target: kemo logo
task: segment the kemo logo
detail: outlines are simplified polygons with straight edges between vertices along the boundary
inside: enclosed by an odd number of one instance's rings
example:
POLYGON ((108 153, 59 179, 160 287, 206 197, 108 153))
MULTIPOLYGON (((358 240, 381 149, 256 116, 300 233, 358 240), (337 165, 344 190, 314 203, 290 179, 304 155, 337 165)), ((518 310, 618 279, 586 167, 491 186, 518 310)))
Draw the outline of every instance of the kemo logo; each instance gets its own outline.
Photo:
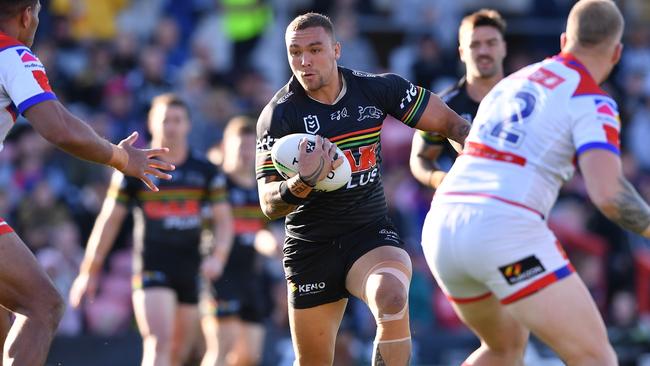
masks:
POLYGON ((303 117, 303 119, 305 127, 307 133, 315 134, 320 128, 318 117, 315 115, 309 115, 305 117, 303 117))

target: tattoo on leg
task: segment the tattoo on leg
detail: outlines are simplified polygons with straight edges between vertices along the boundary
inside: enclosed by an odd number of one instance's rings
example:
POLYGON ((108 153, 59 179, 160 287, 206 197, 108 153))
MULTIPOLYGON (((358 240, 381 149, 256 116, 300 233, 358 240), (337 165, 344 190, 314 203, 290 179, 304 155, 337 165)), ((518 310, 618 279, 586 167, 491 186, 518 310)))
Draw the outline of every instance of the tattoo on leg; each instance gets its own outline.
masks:
POLYGON ((379 348, 379 345, 376 345, 376 351, 372 366, 386 366, 386 364, 382 356, 381 355, 379 348))

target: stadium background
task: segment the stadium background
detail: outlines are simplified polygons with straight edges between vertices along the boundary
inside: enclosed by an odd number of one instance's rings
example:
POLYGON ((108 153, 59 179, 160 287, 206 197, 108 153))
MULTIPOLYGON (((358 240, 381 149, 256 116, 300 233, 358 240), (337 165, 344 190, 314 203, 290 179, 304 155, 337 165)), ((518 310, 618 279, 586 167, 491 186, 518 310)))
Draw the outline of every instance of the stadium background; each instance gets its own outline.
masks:
MULTIPOLYGON (((439 91, 464 73, 457 57, 457 27, 462 16, 481 7, 492 7, 502 12, 508 22, 506 73, 558 52, 559 38, 568 11, 575 0, 336 0, 42 0, 43 10, 34 50, 45 65, 56 94, 75 113, 90 123, 100 134, 116 142, 133 130, 145 132, 146 110, 153 95, 174 90, 190 103, 193 123, 191 146, 202 152, 220 141, 224 125, 230 117, 242 113, 255 115, 289 76, 283 36, 285 26, 295 15, 311 9, 332 16, 342 48, 341 65, 366 71, 396 72, 433 91, 439 91)), ((86 240, 103 199, 110 171, 72 158, 52 148, 21 119, 15 127, 0 156, 0 217, 7 217, 46 268, 60 291, 66 295, 76 274, 86 240)), ((589 202, 579 175, 565 186, 549 220, 600 307, 623 365, 650 365, 650 242, 610 224, 589 202)), ((474 338, 461 326, 432 280, 419 248, 420 227, 432 193, 418 186, 410 175, 407 164, 412 131, 394 121, 387 121, 383 135, 384 183, 391 212, 410 248, 415 270, 411 291, 411 317, 414 339, 414 365, 457 365, 476 346, 474 338)), ((97 299, 78 310, 68 309, 50 353, 50 365, 137 365, 141 348, 130 306, 130 227, 126 225, 108 261, 97 299)), ((650 0, 618 0, 627 20, 623 59, 605 86, 620 105, 623 124, 622 142, 625 173, 646 199, 650 201, 650 0)), ((368 365, 374 326, 369 312, 352 302, 341 329, 336 365, 368 365)), ((269 319, 264 365, 291 365, 292 358, 279 259, 269 259, 268 267, 275 279, 275 306, 269 319)), ((548 350, 534 342, 527 355, 528 365, 557 364, 548 350)))

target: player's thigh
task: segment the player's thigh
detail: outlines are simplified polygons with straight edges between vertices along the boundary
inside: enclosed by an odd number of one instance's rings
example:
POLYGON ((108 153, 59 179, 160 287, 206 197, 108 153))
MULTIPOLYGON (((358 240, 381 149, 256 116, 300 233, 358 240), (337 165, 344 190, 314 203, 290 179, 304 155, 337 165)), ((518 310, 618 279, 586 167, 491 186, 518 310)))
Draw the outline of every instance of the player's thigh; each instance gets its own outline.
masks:
POLYGON ((503 305, 493 295, 487 297, 476 301, 464 303, 451 302, 455 311, 464 323, 491 349, 499 351, 506 351, 514 349, 524 349, 528 336, 528 330, 507 311, 503 305))
POLYGON ((179 303, 176 310, 174 333, 174 342, 180 349, 183 354, 183 356, 190 351, 196 340, 199 332, 199 312, 198 305, 194 304, 179 303))
POLYGON ((0 235, 0 304, 11 311, 27 315, 35 308, 47 304, 51 304, 53 300, 61 298, 47 275, 31 252, 19 237, 15 233, 11 232, 0 235))
POLYGON ((143 289, 138 289, 134 291, 132 297, 135 317, 142 336, 153 336, 162 341, 170 342, 173 336, 175 321, 177 304, 176 295, 172 289, 163 287, 150 287, 143 289))
POLYGON ((264 326, 260 323, 241 322, 241 332, 234 347, 240 363, 248 365, 254 365, 258 364, 262 357, 263 346, 264 344, 265 331, 264 326))
POLYGON ((564 279, 551 285, 532 295, 508 305, 507 310, 538 337, 562 356, 568 357, 585 350, 606 349, 609 344, 605 326, 596 306, 586 287, 577 274, 573 273, 564 279))
MULTIPOLYGON (((391 270, 395 270, 403 273, 408 280, 410 280, 412 271, 410 258, 407 252, 399 247, 391 246, 380 246, 369 251, 356 260, 348 272, 346 279, 346 289, 353 295, 366 301, 366 281, 372 272, 381 268, 390 267, 391 270)), ((398 280, 391 283, 399 284, 398 280)))
POLYGON ((300 366, 314 366, 331 365, 333 360, 335 341, 336 337, 344 312, 347 303, 347 299, 342 299, 334 302, 303 309, 297 309, 290 305, 289 308, 289 318, 294 350, 300 366))

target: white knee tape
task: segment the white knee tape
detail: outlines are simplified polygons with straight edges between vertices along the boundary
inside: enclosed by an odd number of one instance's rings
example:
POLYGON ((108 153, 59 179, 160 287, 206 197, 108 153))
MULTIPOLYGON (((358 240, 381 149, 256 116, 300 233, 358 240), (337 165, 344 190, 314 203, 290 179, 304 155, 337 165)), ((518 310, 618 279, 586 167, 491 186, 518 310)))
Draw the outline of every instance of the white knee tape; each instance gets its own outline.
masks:
MULTIPOLYGON (((409 290, 409 278, 402 270, 392 267, 385 266, 383 267, 379 267, 374 269, 369 272, 368 277, 374 274, 387 273, 392 275, 398 279, 403 285, 406 291, 406 295, 408 298, 409 290)), ((376 309, 371 309, 377 319, 377 322, 380 323, 392 321, 399 320, 403 318, 407 310, 408 306, 408 300, 402 309, 398 312, 394 314, 386 314, 380 315, 375 313, 379 311, 376 309)))

